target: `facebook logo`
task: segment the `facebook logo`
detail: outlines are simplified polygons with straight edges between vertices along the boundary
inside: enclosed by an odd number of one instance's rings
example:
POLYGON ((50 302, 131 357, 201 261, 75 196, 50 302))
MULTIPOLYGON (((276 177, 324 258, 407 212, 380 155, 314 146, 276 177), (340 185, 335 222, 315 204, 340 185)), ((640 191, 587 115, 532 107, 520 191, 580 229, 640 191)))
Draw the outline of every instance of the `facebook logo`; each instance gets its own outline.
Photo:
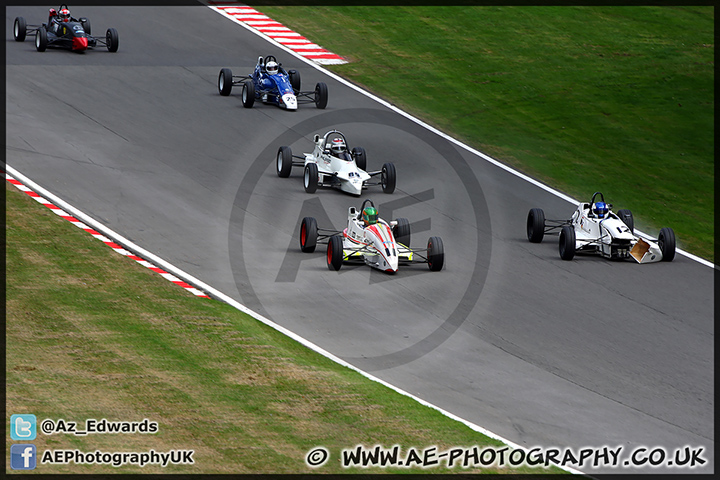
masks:
POLYGON ((29 444, 15 444, 11 446, 11 468, 15 470, 32 470, 36 468, 36 449, 35 445, 29 444))
POLYGON ((36 419, 35 415, 29 414, 16 414, 11 416, 11 438, 14 440, 34 440, 36 437, 36 419))

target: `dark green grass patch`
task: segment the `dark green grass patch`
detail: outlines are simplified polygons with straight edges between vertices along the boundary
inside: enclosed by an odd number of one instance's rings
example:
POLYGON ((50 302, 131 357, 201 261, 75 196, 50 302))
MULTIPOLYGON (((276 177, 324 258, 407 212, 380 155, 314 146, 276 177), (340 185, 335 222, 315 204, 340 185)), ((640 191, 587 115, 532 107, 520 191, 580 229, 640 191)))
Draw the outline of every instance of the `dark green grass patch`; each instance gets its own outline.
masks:
MULTIPOLYGON (((77 421, 81 430, 88 418, 139 422, 146 418, 159 424, 159 433, 77 436, 69 434, 39 435, 34 442, 40 455, 47 449, 77 449, 84 452, 139 452, 193 449, 195 465, 175 466, 40 465, 31 473, 300 473, 389 472, 393 469, 342 469, 338 460, 342 449, 358 445, 412 448, 502 445, 486 437, 317 354, 224 303, 196 297, 110 249, 10 186, 6 186, 7 215, 6 354, 7 424, 14 413, 31 413, 40 421, 47 418, 77 421), (331 460, 317 471, 304 464, 307 452, 320 445, 330 450, 331 460)), ((527 467, 507 472, 558 471, 527 467)), ((498 472, 495 467, 482 472, 498 472)), ((431 472, 448 471, 438 467, 431 472)))
POLYGON ((588 201, 593 192, 600 191, 618 208, 632 209, 639 229, 654 236, 664 225, 674 228, 681 247, 712 261, 714 236, 714 9, 710 7, 484 7, 259 7, 262 11, 352 62, 328 68, 488 154, 580 200, 588 201))

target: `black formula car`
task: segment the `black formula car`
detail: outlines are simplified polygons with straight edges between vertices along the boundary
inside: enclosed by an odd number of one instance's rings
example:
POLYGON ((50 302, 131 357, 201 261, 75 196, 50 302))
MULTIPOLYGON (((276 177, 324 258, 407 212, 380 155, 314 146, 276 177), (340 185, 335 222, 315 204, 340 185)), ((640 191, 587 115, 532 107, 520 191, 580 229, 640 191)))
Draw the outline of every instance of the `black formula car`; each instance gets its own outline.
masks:
POLYGON ((77 52, 83 52, 88 49, 103 45, 111 52, 116 52, 119 46, 118 33, 115 28, 108 28, 104 39, 91 36, 91 25, 89 19, 83 16, 77 19, 70 16, 67 5, 61 5, 59 10, 50 9, 48 22, 40 25, 28 25, 23 17, 15 17, 13 31, 14 41, 23 42, 28 35, 35 35, 35 43, 37 51, 42 52, 51 47, 68 49, 77 52))

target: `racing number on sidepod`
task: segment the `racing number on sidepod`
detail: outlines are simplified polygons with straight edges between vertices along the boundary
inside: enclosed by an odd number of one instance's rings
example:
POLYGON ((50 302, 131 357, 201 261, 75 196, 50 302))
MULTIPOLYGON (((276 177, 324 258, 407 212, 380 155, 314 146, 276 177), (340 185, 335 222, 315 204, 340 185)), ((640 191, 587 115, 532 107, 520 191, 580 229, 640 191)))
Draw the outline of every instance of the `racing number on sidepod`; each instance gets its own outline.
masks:
MULTIPOLYGON (((314 256, 300 255, 297 243, 297 238, 293 235, 287 248, 286 253, 277 276, 274 282, 291 282, 295 281, 302 260, 311 260, 314 256)), ((393 217, 394 210, 414 205, 434 199, 434 188, 413 195, 409 195, 380 204, 378 208, 384 218, 390 221, 393 217)), ((295 232, 299 229, 303 218, 307 216, 315 216, 319 225, 326 228, 334 225, 331 221, 319 198, 315 197, 304 202, 298 217, 295 232)), ((411 229, 413 233, 418 233, 431 230, 431 218, 411 222, 411 229)))

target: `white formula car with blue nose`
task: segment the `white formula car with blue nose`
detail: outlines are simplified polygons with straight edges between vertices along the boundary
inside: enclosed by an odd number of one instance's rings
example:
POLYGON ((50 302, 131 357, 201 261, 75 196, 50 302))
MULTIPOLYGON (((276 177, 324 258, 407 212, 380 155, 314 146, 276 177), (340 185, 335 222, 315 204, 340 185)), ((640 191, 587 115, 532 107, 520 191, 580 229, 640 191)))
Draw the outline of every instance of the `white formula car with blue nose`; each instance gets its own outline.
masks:
POLYGON ((634 234, 634 220, 630 210, 622 209, 615 214, 611 211, 612 205, 605 203, 602 193, 596 192, 589 203, 580 203, 569 220, 546 220, 542 209, 534 208, 530 210, 527 219, 527 237, 530 242, 540 243, 545 233, 556 233, 559 229, 559 253, 562 260, 572 260, 576 253, 598 254, 606 258, 620 260, 631 258, 640 264, 674 260, 676 241, 673 229, 666 227, 661 229, 657 239, 644 239, 634 234))
POLYGON ((359 211, 353 206, 348 208, 347 227, 342 231, 318 228, 316 218, 306 217, 302 220, 299 239, 302 252, 309 253, 314 252, 318 243, 327 243, 327 265, 330 270, 339 270, 344 263, 353 264, 365 264, 385 272, 396 273, 400 265, 408 265, 416 263, 426 263, 431 271, 440 271, 444 266, 444 248, 441 238, 434 236, 429 238, 426 249, 413 249, 409 247, 411 235, 409 220, 402 218, 389 222, 380 219, 372 201, 366 198, 359 211))
POLYGON ((312 153, 304 153, 303 156, 293 155, 289 146, 281 146, 278 151, 276 159, 276 167, 278 176, 285 178, 289 176, 293 166, 302 166, 304 170, 304 188, 307 193, 314 193, 318 187, 333 187, 350 194, 359 196, 366 187, 380 185, 384 193, 390 194, 394 192, 396 184, 396 169, 392 162, 384 163, 380 171, 366 172, 367 160, 365 150, 361 147, 356 147, 349 151, 345 137, 342 133, 336 130, 331 130, 321 138, 317 133, 314 137, 314 148, 312 153))

